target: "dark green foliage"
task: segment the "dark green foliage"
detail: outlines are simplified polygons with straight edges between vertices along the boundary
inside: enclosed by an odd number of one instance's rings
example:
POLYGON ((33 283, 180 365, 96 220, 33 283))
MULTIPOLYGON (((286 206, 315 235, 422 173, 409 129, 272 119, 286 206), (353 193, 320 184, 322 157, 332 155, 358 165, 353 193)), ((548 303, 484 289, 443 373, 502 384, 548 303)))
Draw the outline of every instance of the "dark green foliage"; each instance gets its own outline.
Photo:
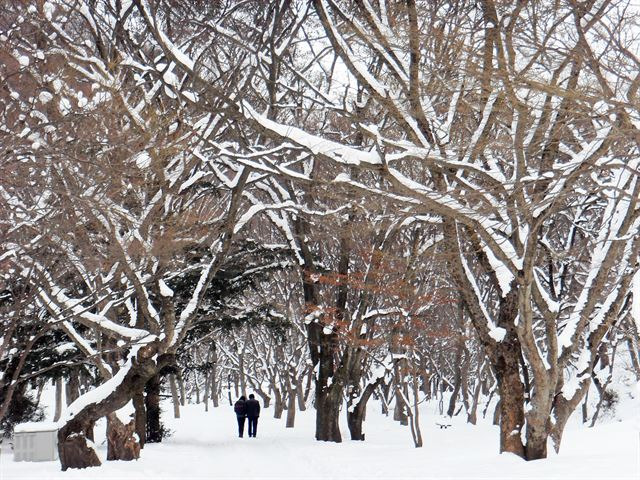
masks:
MULTIPOLYGON (((22 423, 33 421, 41 421, 45 418, 42 408, 38 407, 37 403, 32 394, 26 392, 24 387, 14 392, 9 408, 5 416, 0 421, 0 430, 3 437, 11 437, 15 426, 22 423)), ((0 394, 0 403, 4 399, 0 394)))
MULTIPOLYGON (((211 362, 196 363, 191 357, 188 348, 216 330, 229 333, 238 328, 246 326, 266 326, 281 340, 285 340, 288 320, 276 311, 270 303, 248 307, 241 302, 242 297, 251 290, 256 288, 274 272, 291 267, 290 251, 282 247, 267 247, 252 240, 244 240, 236 243, 212 281, 203 302, 200 306, 197 319, 188 333, 182 348, 177 351, 178 363, 186 375, 193 370, 205 375, 212 367, 211 362)), ((190 271, 176 277, 167 283, 173 290, 179 305, 183 308, 189 300, 189 296, 198 283, 199 271, 190 271)), ((195 262, 202 262, 205 257, 198 256, 198 252, 192 252, 195 262)))

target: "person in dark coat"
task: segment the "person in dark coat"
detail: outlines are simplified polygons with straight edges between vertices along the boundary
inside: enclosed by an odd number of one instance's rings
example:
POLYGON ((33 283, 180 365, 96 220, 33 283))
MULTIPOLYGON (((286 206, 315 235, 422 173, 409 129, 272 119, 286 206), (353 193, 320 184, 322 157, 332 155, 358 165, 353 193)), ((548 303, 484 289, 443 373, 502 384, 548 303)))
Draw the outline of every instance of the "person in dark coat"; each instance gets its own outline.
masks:
POLYGON ((257 430, 257 426, 260 410, 260 405, 253 394, 249 394, 249 400, 246 401, 246 413, 248 420, 248 429, 249 437, 256 437, 257 430))
POLYGON ((234 405, 234 411, 237 417, 239 437, 241 438, 243 437, 245 420, 247 416, 247 408, 246 404, 247 402, 245 397, 242 395, 234 405))

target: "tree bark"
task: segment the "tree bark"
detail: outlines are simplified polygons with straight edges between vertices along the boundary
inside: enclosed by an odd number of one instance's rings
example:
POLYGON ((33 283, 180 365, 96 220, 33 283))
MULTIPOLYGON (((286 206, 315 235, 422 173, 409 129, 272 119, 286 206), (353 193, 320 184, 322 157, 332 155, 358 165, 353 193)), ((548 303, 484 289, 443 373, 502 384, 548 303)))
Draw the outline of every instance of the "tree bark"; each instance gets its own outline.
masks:
POLYGON ((135 437, 135 418, 125 425, 120 420, 115 413, 110 413, 107 417, 107 460, 120 460, 129 461, 140 458, 140 444, 135 437))
POLYGON ((366 415, 366 408, 368 401, 373 393, 381 384, 384 378, 385 377, 380 377, 373 382, 368 383, 355 405, 349 405, 347 412, 347 421, 350 434, 351 440, 365 441, 365 437, 362 426, 366 415))
POLYGON ((55 422, 59 421, 61 415, 62 407, 62 398, 63 384, 62 377, 57 377, 55 380, 55 412, 53 421, 55 422))
POLYGON ((169 377, 170 387, 172 398, 173 405, 174 409, 174 418, 180 418, 180 402, 177 385, 176 381, 175 374, 170 374, 169 377))
POLYGON ((283 402, 282 395, 279 389, 275 387, 273 387, 274 397, 275 397, 274 408, 274 418, 279 419, 282 417, 283 409, 284 411, 284 406, 283 402))
POLYGON ((185 386, 184 379, 181 372, 179 371, 178 370, 177 379, 178 377, 178 382, 180 393, 180 402, 181 406, 185 406, 186 404, 186 391, 185 386))
POLYGON ((99 459, 92 445, 87 442, 86 432, 96 420, 109 414, 125 406, 131 399, 135 392, 141 391, 148 379, 157 373, 158 367, 152 359, 158 349, 153 344, 140 349, 136 360, 130 367, 123 379, 100 402, 88 404, 74 415, 58 432, 58 449, 62 470, 65 471, 69 468, 83 468, 100 465, 99 459))
POLYGON ((143 448, 146 441, 146 428, 147 420, 145 403, 144 392, 142 389, 135 392, 132 399, 135 412, 135 431, 139 439, 140 448, 143 448))
POLYGON ((146 437, 146 443, 158 443, 162 441, 162 436, 160 416, 161 415, 160 402, 161 380, 159 375, 155 375, 147 381, 146 390, 145 405, 147 414, 146 437))
POLYGON ((73 369, 69 373, 69 377, 66 386, 66 401, 68 406, 72 403, 78 398, 80 394, 79 389, 79 382, 77 370, 73 369))
POLYGON ((330 441, 339 443, 342 441, 339 426, 339 413, 342 400, 342 387, 337 387, 333 384, 317 392, 316 397, 316 439, 322 441, 330 441))
POLYGON ((520 433, 524 425, 524 388, 520 376, 517 351, 515 357, 509 355, 515 352, 511 349, 505 348, 496 369, 500 401, 500 452, 510 452, 524 458, 525 452, 520 433))
POLYGON ((291 389, 288 395, 288 404, 286 422, 286 428, 293 428, 295 424, 296 406, 296 399, 297 395, 295 390, 291 389))

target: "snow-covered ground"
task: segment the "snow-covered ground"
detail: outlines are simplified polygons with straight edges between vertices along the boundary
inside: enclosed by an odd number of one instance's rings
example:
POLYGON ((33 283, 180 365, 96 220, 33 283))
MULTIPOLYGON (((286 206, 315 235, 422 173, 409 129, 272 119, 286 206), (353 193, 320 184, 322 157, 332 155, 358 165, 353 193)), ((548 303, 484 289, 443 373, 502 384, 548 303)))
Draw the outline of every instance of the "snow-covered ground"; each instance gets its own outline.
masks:
MULTIPOLYGON (((187 478, 246 479, 400 479, 404 478, 489 479, 640 479, 640 411, 637 392, 632 399, 627 392, 622 399, 614 417, 593 428, 586 428, 575 421, 566 428, 561 454, 551 453, 547 460, 525 462, 510 454, 498 455, 498 429, 484 420, 476 427, 465 424, 463 418, 454 418, 450 429, 439 429, 435 422, 440 419, 433 406, 425 405, 421 421, 425 446, 419 449, 413 447, 409 429, 380 414, 376 404, 369 412, 365 424, 366 442, 353 442, 346 439, 340 444, 317 442, 313 439, 314 411, 298 412, 295 429, 285 429, 284 419, 274 420, 270 409, 264 410, 259 425, 257 438, 237 438, 235 417, 232 408, 227 405, 205 412, 203 405, 191 405, 182 409, 182 419, 173 419, 171 405, 165 405, 164 422, 175 433, 163 443, 146 445, 138 462, 104 462, 102 467, 61 472, 58 461, 36 463, 14 462, 10 448, 5 444, 0 455, 0 479, 125 479, 150 478, 155 480, 187 478)), ((97 425, 96 440, 101 458, 105 459, 104 425, 97 425)), ((348 437, 348 429, 342 424, 343 437, 348 437)))

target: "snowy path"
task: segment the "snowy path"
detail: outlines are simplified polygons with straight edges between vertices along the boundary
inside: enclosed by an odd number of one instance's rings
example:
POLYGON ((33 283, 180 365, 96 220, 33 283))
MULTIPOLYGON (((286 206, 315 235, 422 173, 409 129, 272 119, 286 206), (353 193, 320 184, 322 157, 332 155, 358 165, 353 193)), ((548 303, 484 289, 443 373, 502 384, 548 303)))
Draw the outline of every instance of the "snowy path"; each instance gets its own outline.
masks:
MULTIPOLYGON (((640 478, 640 435, 634 422, 614 422, 591 429, 570 426, 566 432, 561 454, 542 461, 526 463, 511 455, 497 455, 498 439, 496 427, 484 424, 476 427, 467 426, 456 418, 451 429, 441 430, 436 426, 434 414, 425 408, 422 424, 425 448, 413 449, 408 427, 402 427, 375 412, 370 412, 365 427, 367 442, 353 442, 346 440, 341 444, 321 443, 313 440, 313 412, 298 412, 296 429, 284 429, 284 421, 271 418, 272 411, 264 411, 258 429, 258 438, 237 438, 235 419, 231 407, 224 406, 205 413, 202 406, 184 407, 181 420, 170 419, 171 408, 165 408, 166 424, 175 434, 164 443, 146 446, 138 462, 104 462, 102 467, 81 471, 60 472, 58 462, 31 463, 13 462, 13 455, 4 448, 0 456, 0 479, 117 479, 150 478, 155 480, 187 478, 244 479, 250 478, 279 479, 399 479, 404 478, 499 479, 635 479, 640 478)), ((104 440, 100 425, 96 430, 98 445, 104 440)), ((103 444, 100 449, 101 458, 106 457, 106 448, 103 444)), ((349 431, 342 425, 343 437, 349 431)))

